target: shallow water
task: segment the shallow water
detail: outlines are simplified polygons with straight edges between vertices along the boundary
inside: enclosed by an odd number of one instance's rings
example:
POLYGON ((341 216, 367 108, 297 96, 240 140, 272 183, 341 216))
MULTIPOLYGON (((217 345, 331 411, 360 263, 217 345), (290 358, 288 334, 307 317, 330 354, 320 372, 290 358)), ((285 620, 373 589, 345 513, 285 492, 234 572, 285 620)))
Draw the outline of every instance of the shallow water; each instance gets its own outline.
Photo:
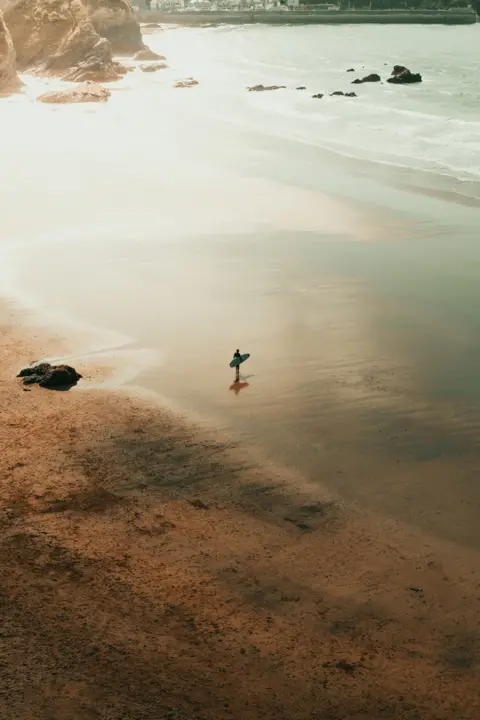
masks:
POLYGON ((54 82, 28 79, 27 94, 1 104, 6 128, 2 143, 2 261, 0 278, 4 292, 59 323, 87 328, 76 344, 79 353, 112 348, 130 369, 121 378, 153 390, 182 409, 204 417, 340 495, 454 541, 477 546, 480 493, 476 479, 480 385, 477 379, 480 341, 477 234, 480 160, 476 39, 479 28, 325 27, 317 28, 249 28, 171 31, 150 37, 149 44, 168 55, 171 69, 152 76, 134 72, 121 81, 107 106, 53 108, 34 104, 34 97, 54 82), (358 100, 326 98, 323 105, 293 90, 257 95, 246 93, 245 86, 259 82, 311 86, 315 91, 348 89, 345 68, 365 64, 365 73, 402 60, 427 77, 422 88, 360 87, 358 100), (236 347, 251 354, 239 393, 231 389, 230 355, 236 347), (171 89, 174 79, 194 74, 202 84, 184 92, 171 89), (361 158, 398 162, 404 169, 368 163, 361 158), (341 157, 327 151, 342 149, 341 157))

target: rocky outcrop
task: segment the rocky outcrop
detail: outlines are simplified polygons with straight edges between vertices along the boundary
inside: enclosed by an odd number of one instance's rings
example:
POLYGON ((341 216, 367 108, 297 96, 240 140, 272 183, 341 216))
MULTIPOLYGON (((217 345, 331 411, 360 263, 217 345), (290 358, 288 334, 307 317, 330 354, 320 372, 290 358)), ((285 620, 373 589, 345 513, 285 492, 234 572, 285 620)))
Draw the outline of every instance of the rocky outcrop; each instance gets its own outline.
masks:
POLYGON ((422 78, 421 74, 417 73, 413 73, 407 68, 405 66, 395 65, 391 77, 387 79, 387 83, 398 84, 405 84, 418 83, 422 82, 422 78))
POLYGON ((281 89, 286 89, 286 86, 273 85, 269 86, 265 86, 261 84, 253 86, 252 86, 247 89, 251 92, 256 92, 271 91, 281 89))
POLYGON ((145 47, 134 55, 134 60, 141 61, 165 60, 165 57, 156 53, 149 48, 145 47))
POLYGON ((307 90, 306 86, 300 86, 295 89, 298 91, 302 91, 307 90))
POLYGON ((97 102, 106 102, 111 94, 109 90, 93 82, 89 82, 64 90, 46 93, 38 97, 38 100, 43 103, 54 104, 87 103, 97 102))
POLYGON ((316 94, 315 94, 311 97, 314 99, 322 99, 324 96, 324 94, 320 93, 316 94))
POLYGON ((151 73, 156 72, 160 70, 167 69, 169 65, 162 63, 153 63, 148 65, 144 65, 140 67, 141 71, 145 73, 151 73))
POLYGON ((82 80, 93 77, 95 71, 97 78, 115 79, 115 66, 112 60, 112 48, 110 42, 98 34, 94 27, 82 0, 10 0, 5 11, 5 20, 11 33, 17 57, 18 68, 24 70, 33 70, 40 73, 63 76, 69 74, 70 80, 73 69, 78 68, 77 79, 82 80))
POLYGON ((16 70, 16 59, 14 46, 12 38, 4 20, 2 11, 0 9, 0 95, 4 95, 9 94, 19 89, 20 85, 16 70))
POLYGON ((361 84, 366 83, 379 82, 381 81, 381 77, 377 74, 373 73, 363 78, 358 78, 353 81, 352 84, 361 84))
POLYGON ((121 77, 128 73, 133 68, 129 68, 117 62, 102 63, 93 58, 86 61, 73 68, 63 76, 65 80, 85 83, 89 82, 100 83, 105 83, 117 81, 121 77))
POLYGON ((17 55, 18 66, 22 69, 66 70, 93 55, 103 59, 107 50, 106 46, 94 29, 88 17, 86 10, 81 0, 11 0, 5 11, 5 18, 13 39, 17 55))
POLYGON ((77 384, 78 380, 82 377, 75 369, 67 365, 52 366, 48 363, 42 363, 36 366, 23 369, 17 377, 23 378, 24 385, 38 384, 43 387, 51 389, 67 389, 77 384))
POLYGON ((97 33, 110 42, 115 53, 133 54, 144 48, 140 26, 133 10, 130 0, 85 0, 89 16, 97 33))
POLYGON ((189 78, 185 80, 178 81, 174 84, 174 88, 186 88, 193 87, 200 84, 199 83, 198 81, 192 78, 189 78))
POLYGON ((331 93, 330 92, 330 96, 340 96, 353 98, 351 97, 357 97, 357 94, 354 92, 347 92, 339 91, 335 91, 331 93))

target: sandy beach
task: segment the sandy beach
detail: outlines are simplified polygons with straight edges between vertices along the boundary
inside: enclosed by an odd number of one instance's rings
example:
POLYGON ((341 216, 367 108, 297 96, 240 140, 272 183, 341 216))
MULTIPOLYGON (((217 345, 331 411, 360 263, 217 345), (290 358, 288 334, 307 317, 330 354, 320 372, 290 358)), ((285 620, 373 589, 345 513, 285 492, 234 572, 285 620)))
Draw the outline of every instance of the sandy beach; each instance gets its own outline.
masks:
MULTIPOLYGON (((170 718, 181 719, 253 718, 298 719, 383 718, 437 720, 454 717, 478 719, 480 580, 475 554, 438 542, 369 514, 346 507, 271 466, 260 467, 244 451, 141 400, 109 391, 79 389, 57 393, 35 387, 27 392, 13 377, 21 365, 63 349, 63 340, 26 329, 5 307, 2 311, 0 553, 2 719, 170 718)), ((84 389, 101 371, 92 367, 85 370, 84 389)))
POLYGON ((121 56, 128 68, 111 83, 108 103, 53 107, 36 101, 46 91, 60 92, 74 81, 22 71, 23 92, 2 100, 0 278, 0 720, 477 720, 480 716, 480 546, 478 466, 480 333, 475 310, 480 303, 478 237, 479 177, 477 28, 436 28, 247 28, 149 29, 148 44, 169 63, 154 73, 141 71, 143 61, 121 56), (84 378, 67 393, 23 386, 16 373, 32 362, 56 358, 75 366, 84 378), (421 88, 391 88, 387 82, 360 84, 356 99, 334 95, 357 74, 391 71, 392 57, 425 74, 421 88), (228 363, 232 349, 252 353, 237 387, 228 363), (246 88, 256 83, 283 84, 277 93, 249 93, 246 88), (193 74, 199 85, 177 86, 193 74))

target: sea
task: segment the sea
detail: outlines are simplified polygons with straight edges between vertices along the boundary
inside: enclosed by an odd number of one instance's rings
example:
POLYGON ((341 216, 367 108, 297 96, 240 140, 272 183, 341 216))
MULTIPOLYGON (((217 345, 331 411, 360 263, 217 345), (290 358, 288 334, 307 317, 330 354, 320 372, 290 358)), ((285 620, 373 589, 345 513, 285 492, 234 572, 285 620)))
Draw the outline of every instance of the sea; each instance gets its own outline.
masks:
POLYGON ((140 64, 127 59, 132 71, 116 84, 106 105, 45 105, 36 101, 41 93, 66 86, 62 81, 24 75, 24 93, 1 101, 0 292, 30 322, 53 329, 69 340, 68 360, 80 370, 93 359, 116 368, 105 385, 146 393, 160 403, 245 445, 276 466, 291 469, 308 484, 317 484, 337 497, 457 546, 480 547, 480 446, 480 252, 478 228, 480 197, 480 26, 263 26, 146 29, 146 43, 167 57, 168 69, 143 74, 140 64), (385 82, 396 63, 423 74, 422 84, 397 86, 385 82), (236 348, 251 354, 237 386, 229 362, 236 348), (376 72, 381 83, 352 85, 352 80, 376 72), (248 92, 256 84, 286 86, 273 92, 248 92), (176 81, 192 77, 199 85, 175 89, 176 81), (329 95, 355 89, 356 99, 329 95))

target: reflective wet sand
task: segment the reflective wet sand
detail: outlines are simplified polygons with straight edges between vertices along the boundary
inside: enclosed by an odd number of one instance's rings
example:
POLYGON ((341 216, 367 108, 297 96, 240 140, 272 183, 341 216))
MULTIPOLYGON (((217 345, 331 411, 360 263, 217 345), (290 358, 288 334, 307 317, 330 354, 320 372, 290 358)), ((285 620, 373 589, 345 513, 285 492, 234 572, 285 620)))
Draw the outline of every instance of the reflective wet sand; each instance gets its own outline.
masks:
POLYGON ((35 107, 31 116, 45 132, 44 143, 27 132, 7 154, 2 167, 2 282, 3 290, 42 312, 54 322, 64 321, 74 337, 76 322, 91 330, 94 342, 72 342, 76 350, 124 348, 113 353, 130 370, 117 378, 156 392, 159 398, 240 438, 272 461, 292 467, 309 482, 443 538, 477 548, 479 491, 475 473, 478 459, 479 360, 477 206, 455 202, 456 185, 440 192, 432 178, 430 192, 419 193, 420 175, 334 160, 319 149, 230 125, 204 113, 190 96, 171 93, 157 96, 141 85, 133 104, 133 86, 115 94, 106 110, 46 112, 35 107), (231 392, 230 355, 236 347, 251 353, 239 392, 231 392), (8 178, 21 173, 23 193, 8 178))

